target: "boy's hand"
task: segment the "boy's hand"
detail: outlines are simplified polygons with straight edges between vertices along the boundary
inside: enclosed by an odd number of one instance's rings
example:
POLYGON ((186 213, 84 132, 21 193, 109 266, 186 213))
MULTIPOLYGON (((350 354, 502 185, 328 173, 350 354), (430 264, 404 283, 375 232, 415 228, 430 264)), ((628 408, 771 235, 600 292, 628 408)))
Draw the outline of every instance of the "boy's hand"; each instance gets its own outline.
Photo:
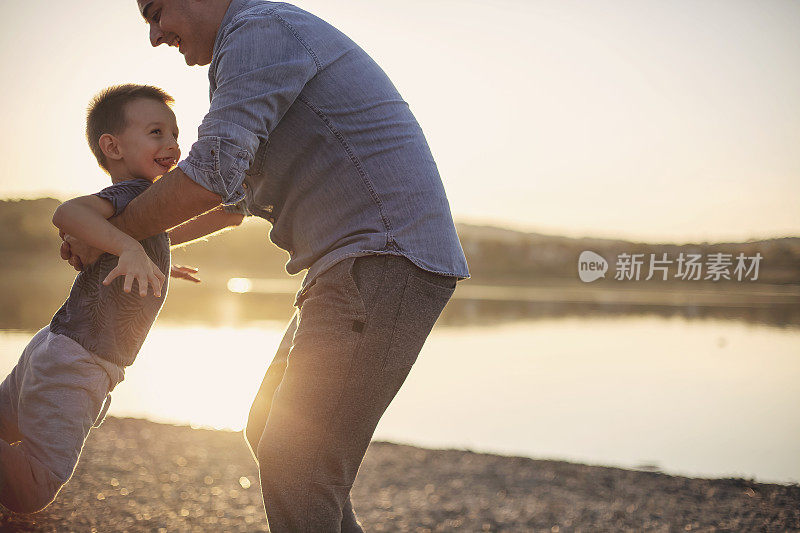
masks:
POLYGON ((137 242, 137 246, 128 248, 120 254, 118 264, 103 281, 103 285, 109 285, 116 277, 125 276, 123 290, 127 293, 131 292, 133 280, 137 281, 140 297, 146 297, 148 292, 148 285, 152 285, 155 296, 160 298, 162 285, 165 280, 165 276, 147 255, 142 247, 137 242))
POLYGON ((198 268, 186 266, 178 265, 172 265, 170 273, 170 276, 177 279, 184 279, 195 283, 199 283, 202 281, 194 275, 198 273, 198 268))

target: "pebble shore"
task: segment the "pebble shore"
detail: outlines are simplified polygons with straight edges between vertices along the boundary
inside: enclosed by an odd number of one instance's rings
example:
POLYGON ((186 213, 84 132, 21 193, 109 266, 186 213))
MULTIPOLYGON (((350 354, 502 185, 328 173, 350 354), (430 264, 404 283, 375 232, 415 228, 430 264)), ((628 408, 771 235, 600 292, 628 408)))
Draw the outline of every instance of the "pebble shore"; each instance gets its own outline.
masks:
MULTIPOLYGON (((366 532, 563 532, 630 531, 800 531, 800 485, 763 484, 743 479, 703 479, 674 476, 659 473, 478 453, 462 450, 436 450, 376 441, 371 444, 352 491, 353 506, 366 532)), ((36 515, 19 515, 0 509, 0 531, 95 532, 206 532, 248 532, 269 531, 259 491, 258 471, 240 433, 197 429, 153 423, 145 420, 110 418, 90 435, 74 477, 50 507, 36 515)))

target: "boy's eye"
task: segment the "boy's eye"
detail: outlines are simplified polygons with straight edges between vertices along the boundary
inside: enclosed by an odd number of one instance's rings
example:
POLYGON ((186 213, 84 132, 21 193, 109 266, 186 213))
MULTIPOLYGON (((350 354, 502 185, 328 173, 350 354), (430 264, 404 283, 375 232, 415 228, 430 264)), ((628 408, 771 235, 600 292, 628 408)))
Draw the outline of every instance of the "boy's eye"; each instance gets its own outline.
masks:
POLYGON ((161 10, 159 9, 152 14, 151 17, 152 22, 157 23, 159 23, 160 17, 160 12, 161 10))
POLYGON ((154 129, 149 133, 156 134, 160 134, 161 132, 161 130, 157 128, 155 129, 154 129))

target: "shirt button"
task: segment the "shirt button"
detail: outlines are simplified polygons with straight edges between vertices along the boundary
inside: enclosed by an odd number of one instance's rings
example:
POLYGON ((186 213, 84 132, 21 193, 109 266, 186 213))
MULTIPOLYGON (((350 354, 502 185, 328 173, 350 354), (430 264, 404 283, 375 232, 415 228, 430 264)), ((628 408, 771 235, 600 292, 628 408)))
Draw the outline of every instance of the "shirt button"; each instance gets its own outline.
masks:
POLYGON ((248 188, 248 184, 245 182, 243 182, 242 185, 243 188, 246 189, 248 188))

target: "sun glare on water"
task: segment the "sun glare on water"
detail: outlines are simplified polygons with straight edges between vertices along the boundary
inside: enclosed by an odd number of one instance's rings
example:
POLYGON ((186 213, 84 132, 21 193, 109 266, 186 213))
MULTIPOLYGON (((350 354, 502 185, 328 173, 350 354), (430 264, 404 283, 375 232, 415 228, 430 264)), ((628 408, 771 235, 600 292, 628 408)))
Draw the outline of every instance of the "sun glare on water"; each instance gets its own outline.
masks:
POLYGON ((159 422, 200 424, 207 427, 239 430, 244 427, 251 403, 283 334, 286 324, 269 322, 254 328, 158 327, 153 329, 144 344, 135 364, 126 370, 126 379, 112 392, 111 415, 145 417, 159 422))
POLYGON ((230 292, 237 293, 246 293, 252 290, 253 285, 250 279, 246 278, 230 278, 227 284, 227 287, 230 292))

